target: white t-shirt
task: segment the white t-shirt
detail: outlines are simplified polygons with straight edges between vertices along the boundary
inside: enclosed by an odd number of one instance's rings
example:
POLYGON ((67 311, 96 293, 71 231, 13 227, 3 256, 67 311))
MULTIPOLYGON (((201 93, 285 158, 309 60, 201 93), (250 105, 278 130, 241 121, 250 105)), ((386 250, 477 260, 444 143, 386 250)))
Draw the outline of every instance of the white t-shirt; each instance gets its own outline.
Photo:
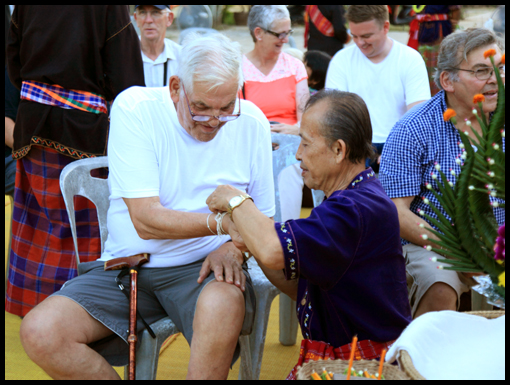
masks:
POLYGON ((429 100, 431 97, 430 84, 425 64, 419 52, 398 42, 393 39, 393 46, 389 54, 382 62, 375 64, 368 59, 355 44, 348 47, 336 53, 330 63, 327 74, 325 88, 334 89, 355 93, 361 97, 367 105, 370 115, 373 132, 372 143, 385 143, 392 127, 407 111, 407 106, 415 102, 429 100))
POLYGON ((252 102, 241 100, 242 115, 237 119, 224 125, 212 141, 201 142, 192 137, 180 124, 167 87, 151 88, 131 87, 117 96, 112 108, 108 147, 110 204, 107 216, 108 235, 101 261, 144 253, 151 253, 150 262, 143 267, 164 267, 179 266, 195 262, 205 257, 230 238, 211 236, 201 238, 174 240, 154 239, 144 240, 139 237, 130 218, 127 207, 122 198, 138 198, 159 196, 162 206, 173 210, 198 213, 210 213, 205 200, 219 185, 228 184, 250 194, 260 211, 271 218, 275 212, 274 187, 272 168, 271 136, 269 123, 261 111, 252 102))
POLYGON ((177 75, 178 67, 178 61, 182 48, 183 47, 169 39, 165 38, 164 43, 165 48, 155 61, 153 61, 142 52, 141 52, 143 64, 145 83, 146 87, 162 87, 169 84, 169 78, 173 75, 177 75), (167 66, 166 82, 165 84, 164 72, 165 62, 167 66))

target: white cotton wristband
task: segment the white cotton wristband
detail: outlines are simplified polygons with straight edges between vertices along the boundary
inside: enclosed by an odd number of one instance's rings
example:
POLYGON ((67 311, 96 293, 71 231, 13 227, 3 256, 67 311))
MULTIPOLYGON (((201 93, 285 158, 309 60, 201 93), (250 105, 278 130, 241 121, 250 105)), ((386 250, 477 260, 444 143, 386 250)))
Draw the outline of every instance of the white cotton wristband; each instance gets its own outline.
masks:
POLYGON ((209 230, 210 230, 213 235, 218 235, 214 233, 211 228, 209 224, 209 220, 210 216, 214 213, 212 213, 208 215, 207 220, 207 226, 209 230))
POLYGON ((228 213, 224 212, 222 213, 218 213, 215 218, 215 219, 217 223, 217 235, 220 237, 224 235, 229 235, 223 230, 222 223, 223 217, 228 213))

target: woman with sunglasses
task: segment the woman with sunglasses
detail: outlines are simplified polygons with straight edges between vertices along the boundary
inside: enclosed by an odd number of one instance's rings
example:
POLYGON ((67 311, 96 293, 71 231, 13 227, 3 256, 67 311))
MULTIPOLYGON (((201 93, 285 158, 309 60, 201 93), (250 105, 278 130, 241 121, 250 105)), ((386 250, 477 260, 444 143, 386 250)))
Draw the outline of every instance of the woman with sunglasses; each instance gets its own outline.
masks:
MULTIPOLYGON (((249 30, 255 44, 253 50, 243 56, 243 70, 245 81, 242 92, 242 97, 251 101, 260 108, 270 122, 272 132, 298 135, 301 117, 303 108, 309 98, 306 69, 302 62, 283 51, 284 44, 288 43, 289 37, 292 33, 290 15, 286 5, 255 5, 251 8, 248 20, 249 30)), ((284 182, 280 182, 282 195, 287 197, 282 203, 282 215, 284 220, 299 218, 301 206, 303 182, 297 165, 284 170, 280 176, 280 181, 283 177, 284 182)))

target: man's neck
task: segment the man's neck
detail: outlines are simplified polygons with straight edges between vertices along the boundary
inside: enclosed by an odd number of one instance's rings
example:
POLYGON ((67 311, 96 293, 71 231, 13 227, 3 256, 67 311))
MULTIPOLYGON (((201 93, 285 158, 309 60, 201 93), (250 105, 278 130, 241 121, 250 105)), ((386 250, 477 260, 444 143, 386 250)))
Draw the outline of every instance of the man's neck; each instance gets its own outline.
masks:
POLYGON ((385 42, 384 49, 377 55, 368 59, 375 64, 376 64, 380 63, 386 59, 386 58, 390 53, 394 43, 392 39, 388 37, 387 37, 385 42))
POLYGON ((347 161, 345 161, 345 165, 342 169, 338 174, 336 178, 332 179, 330 184, 324 191, 325 195, 328 197, 332 195, 335 191, 347 189, 352 181, 355 177, 366 169, 364 162, 355 164, 347 161))
POLYGON ((157 59, 162 52, 164 51, 165 47, 164 40, 164 36, 156 40, 153 40, 141 39, 141 49, 144 54, 153 61, 157 59))

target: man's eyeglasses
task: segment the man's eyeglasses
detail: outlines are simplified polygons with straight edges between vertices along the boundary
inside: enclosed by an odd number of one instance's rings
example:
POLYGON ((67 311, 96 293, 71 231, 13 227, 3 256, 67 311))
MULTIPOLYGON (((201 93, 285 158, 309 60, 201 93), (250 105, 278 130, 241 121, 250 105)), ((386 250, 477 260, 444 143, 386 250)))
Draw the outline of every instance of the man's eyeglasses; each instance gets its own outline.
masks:
POLYGON ((273 35, 274 36, 281 40, 285 39, 288 36, 292 35, 294 31, 292 29, 287 32, 279 33, 278 33, 268 30, 262 29, 266 32, 273 35))
POLYGON ((169 13, 169 11, 155 10, 153 10, 149 12, 145 10, 141 9, 137 10, 137 12, 138 18, 144 19, 146 18, 148 14, 150 14, 152 18, 152 19, 157 20, 161 18, 164 15, 169 13))
MULTIPOLYGON (((483 68, 476 70, 469 70, 457 68, 453 68, 451 69, 458 70, 468 72, 470 72, 474 74, 478 80, 485 81, 489 79, 493 76, 494 72, 494 69, 490 67, 486 67, 488 68, 483 68)), ((498 67, 500 74, 502 78, 505 78, 505 65, 502 65, 498 67)))
POLYGON ((239 112, 238 114, 226 115, 221 115, 217 116, 211 115, 200 115, 194 114, 191 110, 188 98, 183 84, 183 88, 187 103, 190 114, 193 121, 200 122, 208 122, 213 119, 217 119, 221 122, 229 122, 234 120, 238 118, 241 114, 241 104, 239 99, 239 112))

